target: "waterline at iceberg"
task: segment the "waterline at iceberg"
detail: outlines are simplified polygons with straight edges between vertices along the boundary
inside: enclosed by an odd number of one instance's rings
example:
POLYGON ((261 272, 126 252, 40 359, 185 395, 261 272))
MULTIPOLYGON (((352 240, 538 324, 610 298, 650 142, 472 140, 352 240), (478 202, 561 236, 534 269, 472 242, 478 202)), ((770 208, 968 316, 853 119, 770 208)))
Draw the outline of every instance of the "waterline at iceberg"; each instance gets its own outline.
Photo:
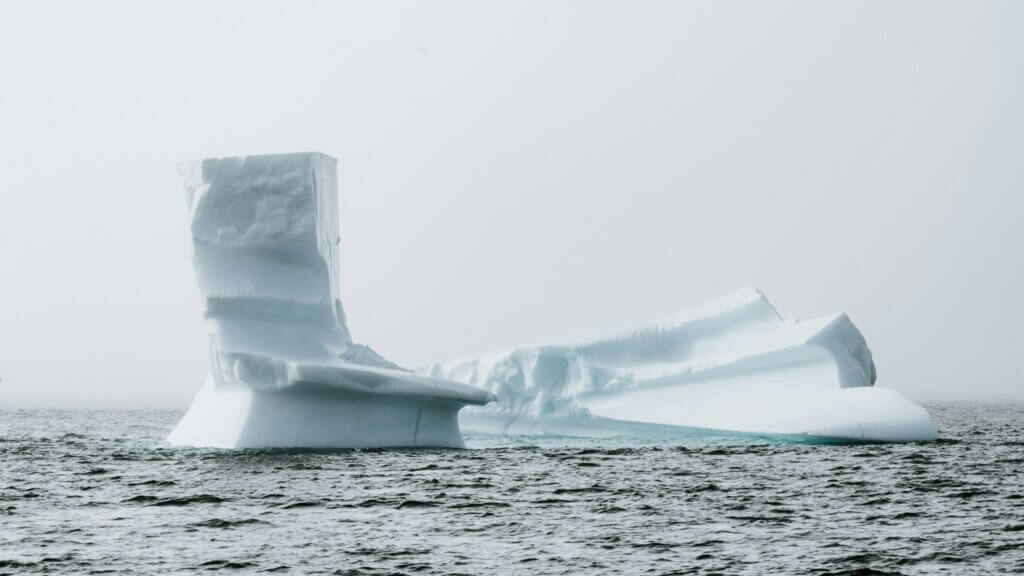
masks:
POLYGON ((420 371, 426 375, 460 381, 494 393, 499 401, 491 406, 465 409, 459 418, 464 430, 509 434, 558 434, 588 436, 663 433, 666 426, 709 429, 747 433, 859 441, 913 441, 934 439, 937 431, 926 410, 892 389, 873 386, 877 377, 871 354, 861 333, 844 313, 805 321, 783 320, 764 295, 756 289, 745 289, 718 299, 669 322, 648 326, 626 334, 569 345, 532 346, 429 366, 420 371))

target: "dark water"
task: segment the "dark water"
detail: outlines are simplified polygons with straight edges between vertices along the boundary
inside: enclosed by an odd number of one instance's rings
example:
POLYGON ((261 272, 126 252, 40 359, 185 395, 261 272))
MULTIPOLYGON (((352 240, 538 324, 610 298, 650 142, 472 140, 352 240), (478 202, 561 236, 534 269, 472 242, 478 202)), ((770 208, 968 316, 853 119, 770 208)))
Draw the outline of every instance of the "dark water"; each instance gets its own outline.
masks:
POLYGON ((455 451, 232 452, 167 449, 161 441, 180 414, 172 412, 0 411, 0 573, 193 573, 209 571, 356 574, 1024 574, 1024 405, 931 405, 944 439, 929 444, 844 446, 758 443, 733 440, 648 442, 469 437, 473 450, 455 451))

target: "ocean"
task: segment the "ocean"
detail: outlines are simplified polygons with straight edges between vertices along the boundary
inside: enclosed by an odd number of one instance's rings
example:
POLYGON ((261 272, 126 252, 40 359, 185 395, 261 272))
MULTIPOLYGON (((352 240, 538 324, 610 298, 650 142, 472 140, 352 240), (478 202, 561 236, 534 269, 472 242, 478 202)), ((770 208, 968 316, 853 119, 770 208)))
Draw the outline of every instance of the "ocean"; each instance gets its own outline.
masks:
POLYGON ((162 441, 182 413, 174 411, 98 411, 0 410, 0 574, 190 574, 210 572, 365 575, 390 574, 848 574, 1024 574, 1024 404, 935 404, 927 406, 939 426, 941 439, 932 443, 847 445, 787 443, 752 437, 581 440, 561 437, 500 437, 467 434, 467 450, 310 450, 231 451, 170 448, 162 441))

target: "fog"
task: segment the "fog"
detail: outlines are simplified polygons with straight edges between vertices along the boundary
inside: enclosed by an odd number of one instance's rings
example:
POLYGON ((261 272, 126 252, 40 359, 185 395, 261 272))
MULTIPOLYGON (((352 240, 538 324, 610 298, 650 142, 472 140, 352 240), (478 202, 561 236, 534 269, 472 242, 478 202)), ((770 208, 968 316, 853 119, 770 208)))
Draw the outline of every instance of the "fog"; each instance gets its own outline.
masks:
POLYGON ((355 338, 409 367, 518 344, 558 342, 627 329, 745 285, 759 286, 786 317, 806 318, 846 310, 867 338, 878 366, 879 382, 919 400, 1024 398, 1022 369, 1024 174, 1024 3, 1016 2, 326 2, 8 3, 0 7, 0 405, 185 407, 207 372, 206 337, 190 263, 186 210, 175 163, 208 156, 315 150, 340 159, 342 296, 355 338))

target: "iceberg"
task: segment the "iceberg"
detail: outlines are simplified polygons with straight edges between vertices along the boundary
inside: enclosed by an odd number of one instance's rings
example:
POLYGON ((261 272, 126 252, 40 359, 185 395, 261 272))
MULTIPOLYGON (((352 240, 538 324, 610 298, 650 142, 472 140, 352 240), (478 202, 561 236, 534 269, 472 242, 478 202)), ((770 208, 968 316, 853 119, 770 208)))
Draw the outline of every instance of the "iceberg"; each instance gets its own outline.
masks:
POLYGON ((339 210, 335 159, 317 152, 208 159, 181 167, 190 219, 193 264, 209 338, 211 373, 188 410, 167 439, 171 445, 234 448, 292 447, 463 447, 457 414, 464 405, 483 405, 494 399, 491 393, 471 386, 405 370, 351 338, 339 293, 339 210))
POLYGON ((496 404, 464 410, 459 419, 464 430, 503 434, 555 434, 581 436, 644 435, 686 429, 712 430, 790 438, 850 441, 919 441, 936 439, 937 431, 926 410, 895 390, 875 386, 876 368, 864 338, 845 313, 804 321, 784 320, 760 290, 747 288, 708 303, 670 320, 623 334, 569 345, 530 346, 423 367, 423 375, 464 382, 496 394, 496 404))

